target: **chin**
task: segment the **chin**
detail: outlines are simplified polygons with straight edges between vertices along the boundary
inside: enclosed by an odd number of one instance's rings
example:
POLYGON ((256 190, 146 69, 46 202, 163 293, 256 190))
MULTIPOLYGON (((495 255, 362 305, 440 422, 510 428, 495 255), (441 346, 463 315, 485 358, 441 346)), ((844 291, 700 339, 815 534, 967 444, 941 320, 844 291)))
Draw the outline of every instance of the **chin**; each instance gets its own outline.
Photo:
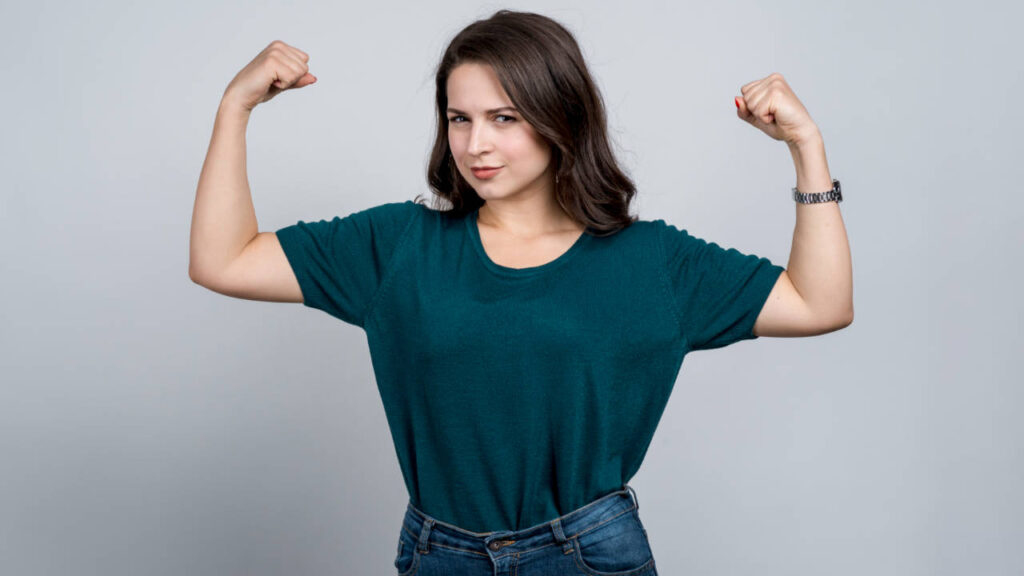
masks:
POLYGON ((483 182, 472 185, 473 189, 481 199, 493 199, 500 198, 508 194, 503 194, 502 190, 499 189, 487 182, 483 182))
POLYGON ((489 190, 485 187, 480 187, 484 189, 473 188, 481 199, 485 201, 490 200, 502 200, 511 198, 515 196, 516 192, 507 193, 497 192, 497 193, 493 190, 489 190))
POLYGON ((480 198, 480 199, 484 201, 491 200, 498 200, 503 198, 503 195, 498 194, 483 192, 481 190, 474 188, 474 190, 480 198))

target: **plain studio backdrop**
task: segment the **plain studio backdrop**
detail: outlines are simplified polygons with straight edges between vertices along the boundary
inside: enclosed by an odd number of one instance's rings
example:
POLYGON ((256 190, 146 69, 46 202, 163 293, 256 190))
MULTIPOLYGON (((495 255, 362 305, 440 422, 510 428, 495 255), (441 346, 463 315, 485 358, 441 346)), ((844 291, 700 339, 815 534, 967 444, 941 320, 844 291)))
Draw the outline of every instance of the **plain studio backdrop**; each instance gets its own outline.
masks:
POLYGON ((660 572, 665 575, 1007 575, 1024 573, 1024 424, 1021 420, 1022 208, 1019 173, 1022 79, 1017 29, 1024 12, 1012 3, 773 2, 769 3, 567 2, 475 3, 196 2, 154 3, 3 2, 2 119, 2 317, 0 323, 0 573, 5 575, 146 576, 390 574, 407 497, 361 329, 301 305, 230 299, 194 284, 187 274, 191 211, 219 100, 232 77, 274 39, 307 51, 317 82, 256 107, 248 128, 248 175, 261 232, 429 193, 424 174, 434 128, 433 69, 453 34, 502 7, 542 12, 573 30, 604 97, 616 153, 639 187, 634 213, 646 220, 662 218, 700 237, 787 265, 795 220, 795 170, 787 148, 736 117, 733 100, 743 84, 781 72, 822 131, 832 176, 841 180, 855 280, 855 321, 844 330, 812 338, 762 338, 688 356, 634 486, 660 572))

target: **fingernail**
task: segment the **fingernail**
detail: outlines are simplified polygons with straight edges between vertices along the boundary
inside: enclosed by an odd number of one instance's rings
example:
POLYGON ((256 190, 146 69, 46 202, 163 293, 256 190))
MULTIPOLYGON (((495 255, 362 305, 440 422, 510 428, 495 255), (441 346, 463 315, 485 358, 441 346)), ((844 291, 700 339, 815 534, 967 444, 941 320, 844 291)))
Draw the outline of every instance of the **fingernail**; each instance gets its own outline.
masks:
POLYGON ((740 104, 737 96, 736 98, 735 96, 734 101, 737 108, 738 109, 740 108, 740 104))

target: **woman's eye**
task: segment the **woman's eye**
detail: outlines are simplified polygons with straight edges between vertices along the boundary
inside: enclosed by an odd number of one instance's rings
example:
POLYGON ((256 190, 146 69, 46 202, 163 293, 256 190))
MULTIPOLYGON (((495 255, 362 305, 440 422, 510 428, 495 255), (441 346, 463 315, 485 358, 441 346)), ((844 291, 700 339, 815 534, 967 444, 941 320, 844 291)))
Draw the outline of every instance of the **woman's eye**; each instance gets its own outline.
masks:
MULTIPOLYGON (((509 120, 498 123, 510 123, 516 120, 514 117, 507 115, 497 115, 496 118, 506 118, 509 120)), ((459 119, 465 119, 465 117, 461 115, 457 115, 450 118, 450 122, 458 124, 459 123, 464 123, 459 121, 459 119)))

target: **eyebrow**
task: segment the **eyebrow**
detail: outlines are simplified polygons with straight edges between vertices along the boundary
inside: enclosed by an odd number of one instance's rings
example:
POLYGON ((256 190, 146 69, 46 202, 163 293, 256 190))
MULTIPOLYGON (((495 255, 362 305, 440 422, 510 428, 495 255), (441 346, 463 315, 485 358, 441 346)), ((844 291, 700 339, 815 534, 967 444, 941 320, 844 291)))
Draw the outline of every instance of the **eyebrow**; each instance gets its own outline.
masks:
MULTIPOLYGON (((509 110, 517 112, 519 111, 515 108, 510 106, 503 107, 492 109, 485 111, 489 114, 491 114, 505 110, 509 110)), ((462 111, 454 108, 448 107, 447 112, 451 113, 466 114, 462 111)))

